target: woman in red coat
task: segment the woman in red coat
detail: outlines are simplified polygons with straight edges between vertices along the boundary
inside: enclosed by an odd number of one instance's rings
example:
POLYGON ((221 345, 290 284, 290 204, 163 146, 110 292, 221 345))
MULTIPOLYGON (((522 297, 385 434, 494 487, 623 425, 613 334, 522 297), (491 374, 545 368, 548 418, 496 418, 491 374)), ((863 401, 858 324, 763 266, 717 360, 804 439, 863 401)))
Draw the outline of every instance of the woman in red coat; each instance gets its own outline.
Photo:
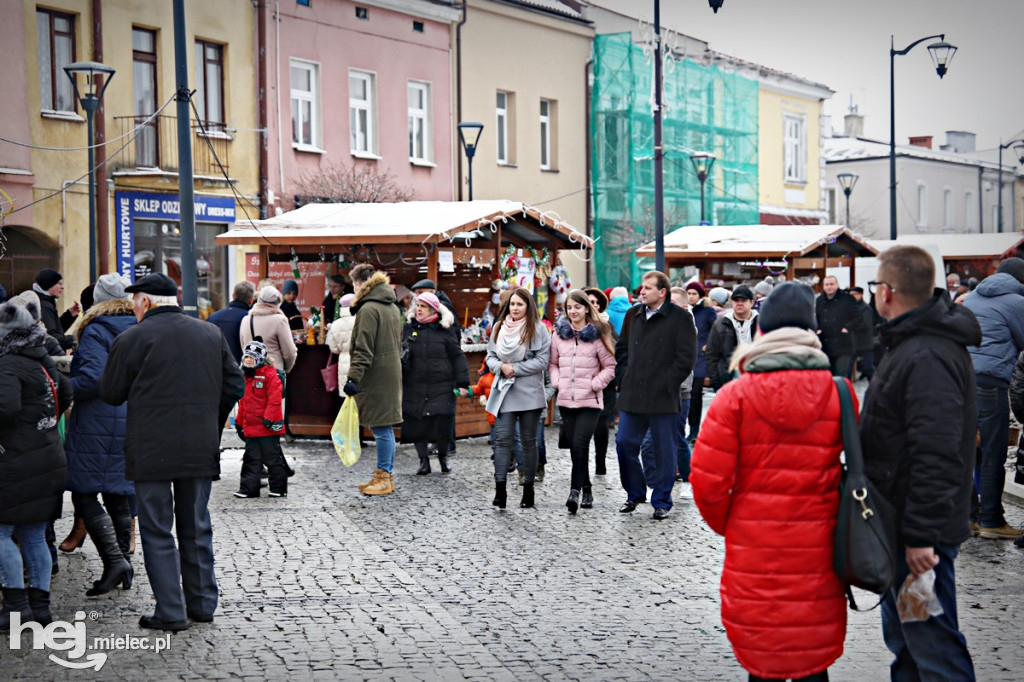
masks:
POLYGON ((736 657, 753 681, 766 679, 827 680, 827 668, 842 655, 846 626, 846 606, 843 587, 833 569, 833 549, 839 502, 841 431, 839 396, 816 334, 813 292, 801 283, 780 284, 764 302, 759 318, 761 333, 754 342, 737 350, 731 363, 742 375, 719 391, 710 407, 693 454, 690 480, 700 512, 711 529, 725 537, 726 553, 720 588, 722 620, 736 657))

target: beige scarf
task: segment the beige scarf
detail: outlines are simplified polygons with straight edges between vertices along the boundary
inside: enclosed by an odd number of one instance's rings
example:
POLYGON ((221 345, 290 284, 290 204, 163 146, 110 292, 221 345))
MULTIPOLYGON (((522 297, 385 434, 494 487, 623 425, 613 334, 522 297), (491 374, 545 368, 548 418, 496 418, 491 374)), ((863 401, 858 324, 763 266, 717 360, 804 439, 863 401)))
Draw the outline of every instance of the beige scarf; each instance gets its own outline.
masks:
POLYGON ((815 332, 794 327, 785 327, 757 336, 752 343, 737 348, 732 357, 729 368, 731 372, 737 369, 743 373, 746 364, 758 358, 772 354, 787 354, 823 358, 827 363, 827 357, 821 350, 821 344, 815 332))

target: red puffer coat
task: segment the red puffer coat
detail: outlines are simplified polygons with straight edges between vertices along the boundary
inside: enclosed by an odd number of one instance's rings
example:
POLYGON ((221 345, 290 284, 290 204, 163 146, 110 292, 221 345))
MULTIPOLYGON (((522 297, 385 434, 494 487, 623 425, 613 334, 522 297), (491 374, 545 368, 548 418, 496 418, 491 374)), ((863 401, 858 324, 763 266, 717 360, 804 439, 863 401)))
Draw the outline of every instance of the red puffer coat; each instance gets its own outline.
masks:
POLYGON ((283 435, 283 419, 282 398, 283 384, 274 366, 267 364, 255 368, 254 376, 247 376, 245 380, 245 393, 239 402, 236 417, 236 425, 241 425, 245 438, 283 435), (276 432, 264 424, 264 419, 279 428, 276 432))
POLYGON ((705 418, 692 458, 690 479, 696 503, 709 527, 725 537, 726 553, 720 588, 722 621, 739 663, 749 672, 763 678, 801 678, 823 671, 842 655, 846 626, 846 606, 843 587, 833 569, 833 549, 839 502, 841 432, 839 396, 828 369, 806 369, 809 361, 790 356, 772 356, 775 362, 762 364, 758 373, 751 365, 740 378, 725 385, 717 394, 705 418))

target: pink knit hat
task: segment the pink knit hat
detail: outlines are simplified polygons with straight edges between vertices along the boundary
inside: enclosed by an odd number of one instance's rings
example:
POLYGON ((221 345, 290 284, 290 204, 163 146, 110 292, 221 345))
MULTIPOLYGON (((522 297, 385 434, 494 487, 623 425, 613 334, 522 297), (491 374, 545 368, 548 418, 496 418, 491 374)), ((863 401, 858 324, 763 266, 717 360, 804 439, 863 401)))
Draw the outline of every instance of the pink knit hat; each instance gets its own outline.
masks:
POLYGON ((419 293, 415 301, 423 303, 431 308, 436 312, 440 313, 441 307, 441 302, 435 294, 429 292, 419 293))

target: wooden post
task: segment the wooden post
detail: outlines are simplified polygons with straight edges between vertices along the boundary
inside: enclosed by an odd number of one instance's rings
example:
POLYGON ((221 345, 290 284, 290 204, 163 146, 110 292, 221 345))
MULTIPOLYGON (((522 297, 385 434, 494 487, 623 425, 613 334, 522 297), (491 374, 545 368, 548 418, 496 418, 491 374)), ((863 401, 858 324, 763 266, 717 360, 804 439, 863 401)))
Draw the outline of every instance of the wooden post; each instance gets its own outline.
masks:
POLYGON ((438 243, 434 242, 434 248, 429 251, 428 258, 428 278, 432 280, 438 285, 438 263, 439 259, 438 252, 438 243))

